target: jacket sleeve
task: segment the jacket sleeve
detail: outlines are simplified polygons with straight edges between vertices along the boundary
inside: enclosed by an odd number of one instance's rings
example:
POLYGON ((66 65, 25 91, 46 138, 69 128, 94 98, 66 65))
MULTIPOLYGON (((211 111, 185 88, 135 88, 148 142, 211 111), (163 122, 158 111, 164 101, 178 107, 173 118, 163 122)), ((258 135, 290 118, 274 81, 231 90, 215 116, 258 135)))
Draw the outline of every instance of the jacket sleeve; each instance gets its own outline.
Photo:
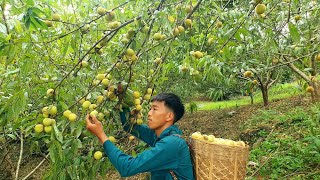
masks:
POLYGON ((128 117, 127 119, 126 115, 129 115, 129 109, 125 108, 127 109, 123 109, 123 112, 120 112, 120 119, 124 129, 126 132, 130 133, 148 144, 148 145, 153 146, 155 143, 156 138, 157 138, 155 133, 149 128, 144 124, 140 125, 131 125, 128 121, 128 117))
MULTIPOLYGON (((154 171, 159 170, 170 169, 174 169, 178 167, 178 162, 177 160, 179 152, 179 148, 178 141, 170 140, 172 141, 162 139, 156 143, 156 146, 144 151, 135 158, 129 155, 125 154, 121 151, 111 142, 109 140, 105 141, 103 145, 105 154, 106 154, 111 162, 119 172, 122 177, 131 176, 143 172, 154 171)), ((169 138, 164 138, 167 139, 169 138)))

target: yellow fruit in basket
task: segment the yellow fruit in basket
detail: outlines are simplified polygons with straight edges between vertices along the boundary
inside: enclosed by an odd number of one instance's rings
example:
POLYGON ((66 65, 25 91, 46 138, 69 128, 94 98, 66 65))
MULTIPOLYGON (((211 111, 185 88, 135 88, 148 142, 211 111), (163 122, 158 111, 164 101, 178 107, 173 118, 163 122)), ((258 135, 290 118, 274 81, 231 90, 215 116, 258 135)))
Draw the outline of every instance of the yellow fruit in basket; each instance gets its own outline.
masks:
POLYGON ((209 143, 210 142, 214 142, 215 138, 215 136, 213 135, 209 135, 208 138, 209 143))
POLYGON ((208 140, 208 135, 204 134, 205 135, 202 135, 204 140, 208 140))
POLYGON ((203 140, 204 138, 200 132, 196 132, 194 133, 190 136, 194 139, 203 140))
POLYGON ((235 145, 235 142, 231 140, 227 140, 226 143, 226 145, 233 146, 235 145))
POLYGON ((242 141, 238 141, 234 143, 236 144, 234 145, 236 145, 244 147, 247 145, 242 141))

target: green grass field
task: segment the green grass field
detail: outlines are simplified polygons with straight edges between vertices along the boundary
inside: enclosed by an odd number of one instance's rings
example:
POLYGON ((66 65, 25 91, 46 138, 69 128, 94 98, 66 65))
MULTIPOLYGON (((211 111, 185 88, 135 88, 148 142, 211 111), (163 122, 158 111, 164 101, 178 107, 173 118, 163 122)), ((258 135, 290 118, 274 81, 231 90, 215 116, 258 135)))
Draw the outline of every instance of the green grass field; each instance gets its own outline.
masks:
MULTIPOLYGON (((230 100, 224 101, 213 102, 203 101, 197 101, 196 103, 198 106, 198 110, 208 110, 221 109, 246 105, 250 104, 250 97, 248 96, 242 96, 230 100)), ((286 84, 280 84, 272 87, 269 91, 269 101, 291 97, 300 94, 304 93, 304 92, 297 83, 290 83, 286 84)), ((261 91, 257 91, 254 95, 254 104, 263 102, 261 91)))

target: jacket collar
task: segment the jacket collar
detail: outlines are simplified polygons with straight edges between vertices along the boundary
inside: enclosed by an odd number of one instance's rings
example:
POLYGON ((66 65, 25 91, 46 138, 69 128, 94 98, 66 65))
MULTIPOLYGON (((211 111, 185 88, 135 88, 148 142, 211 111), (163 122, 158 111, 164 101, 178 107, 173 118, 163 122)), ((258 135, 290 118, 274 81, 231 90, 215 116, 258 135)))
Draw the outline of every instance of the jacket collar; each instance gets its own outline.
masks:
POLYGON ((161 139, 165 137, 173 134, 177 134, 182 135, 182 131, 175 125, 171 125, 171 126, 167 128, 162 132, 158 138, 159 139, 161 139))

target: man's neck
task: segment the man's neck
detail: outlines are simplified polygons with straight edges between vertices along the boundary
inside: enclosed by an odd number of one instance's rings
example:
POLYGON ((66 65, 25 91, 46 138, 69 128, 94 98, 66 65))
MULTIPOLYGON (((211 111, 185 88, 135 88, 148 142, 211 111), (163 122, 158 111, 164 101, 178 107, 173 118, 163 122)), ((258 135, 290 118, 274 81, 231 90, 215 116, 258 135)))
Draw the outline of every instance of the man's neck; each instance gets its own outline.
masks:
POLYGON ((156 132, 157 137, 159 137, 163 131, 172 125, 171 123, 169 124, 169 123, 162 126, 157 129, 155 129, 155 134, 156 132))

